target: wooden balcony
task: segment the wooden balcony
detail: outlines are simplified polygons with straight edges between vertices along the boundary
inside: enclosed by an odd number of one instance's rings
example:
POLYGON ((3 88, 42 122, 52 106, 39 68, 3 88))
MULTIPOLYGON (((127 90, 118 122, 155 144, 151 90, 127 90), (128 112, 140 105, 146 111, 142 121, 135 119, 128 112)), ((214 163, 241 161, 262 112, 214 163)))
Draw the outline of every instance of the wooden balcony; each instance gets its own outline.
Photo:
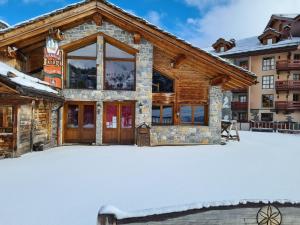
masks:
POLYGON ((234 110, 247 110, 248 108, 248 102, 232 102, 231 105, 231 109, 234 110))
POLYGON ((278 110, 300 110, 300 101, 276 101, 275 104, 275 109, 278 110))
POLYGON ((277 71, 285 71, 296 70, 300 70, 300 60, 279 60, 281 61, 277 61, 276 66, 277 71))
POLYGON ((287 81, 276 81, 275 86, 276 86, 276 90, 279 91, 297 90, 300 90, 300 81, 297 80, 293 81, 295 80, 291 80, 287 81))

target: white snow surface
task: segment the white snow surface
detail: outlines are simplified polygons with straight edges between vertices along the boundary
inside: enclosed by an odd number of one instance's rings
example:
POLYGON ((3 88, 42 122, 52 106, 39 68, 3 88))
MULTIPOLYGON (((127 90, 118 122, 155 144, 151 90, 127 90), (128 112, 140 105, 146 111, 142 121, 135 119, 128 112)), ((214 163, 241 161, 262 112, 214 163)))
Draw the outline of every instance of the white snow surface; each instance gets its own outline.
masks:
POLYGON ((15 75, 15 77, 10 77, 9 79, 13 82, 20 85, 39 90, 51 93, 58 94, 58 92, 51 88, 48 83, 39 79, 25 74, 6 64, 2 62, 0 62, 0 76, 3 76, 8 77, 8 74, 11 73, 15 75))
POLYGON ((298 202, 300 198, 300 162, 300 136, 286 134, 241 132, 241 142, 232 142, 224 146, 213 145, 199 146, 178 146, 145 148, 140 148, 132 146, 64 146, 42 152, 26 154, 16 159, 6 159, 0 161, 0 189, 1 193, 0 210, 0 225, 96 225, 98 212, 112 212, 121 218, 155 214, 172 211, 178 211, 195 208, 242 203, 246 201, 256 202, 261 200, 265 201, 298 202))
POLYGON ((291 39, 284 40, 274 44, 269 45, 265 45, 261 44, 257 36, 253 36, 255 37, 244 38, 246 39, 241 39, 236 41, 236 46, 233 48, 225 52, 217 53, 212 47, 205 49, 207 51, 213 54, 215 54, 219 56, 224 56, 234 54, 244 53, 262 50, 263 50, 286 47, 291 46, 295 46, 300 45, 300 37, 294 37, 291 39))

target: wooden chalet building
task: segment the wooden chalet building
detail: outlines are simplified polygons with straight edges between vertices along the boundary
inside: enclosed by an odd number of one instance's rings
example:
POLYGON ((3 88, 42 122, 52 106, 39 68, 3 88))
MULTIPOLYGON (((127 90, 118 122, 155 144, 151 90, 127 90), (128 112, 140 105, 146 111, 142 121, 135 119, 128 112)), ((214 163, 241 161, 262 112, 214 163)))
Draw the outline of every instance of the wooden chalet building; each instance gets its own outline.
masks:
POLYGON ((152 145, 193 144, 220 144, 220 130, 222 102, 222 91, 240 88, 246 88, 255 83, 255 75, 206 52, 164 31, 140 18, 130 14, 104 0, 86 0, 11 27, 0 30, 0 38, 1 60, 25 73, 46 81, 64 97, 64 104, 57 117, 60 121, 52 122, 58 124, 59 144, 72 143, 119 144, 135 144, 136 128, 141 124, 146 123, 151 127, 150 140, 152 145))

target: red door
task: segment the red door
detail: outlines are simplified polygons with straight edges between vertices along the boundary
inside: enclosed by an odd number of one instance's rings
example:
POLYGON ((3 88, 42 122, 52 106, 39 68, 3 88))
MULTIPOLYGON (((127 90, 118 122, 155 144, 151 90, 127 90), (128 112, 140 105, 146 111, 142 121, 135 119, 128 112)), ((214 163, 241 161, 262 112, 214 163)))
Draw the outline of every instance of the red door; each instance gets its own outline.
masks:
POLYGON ((130 145, 134 144, 135 140, 135 102, 108 102, 104 104, 103 128, 103 144, 117 144, 130 145))

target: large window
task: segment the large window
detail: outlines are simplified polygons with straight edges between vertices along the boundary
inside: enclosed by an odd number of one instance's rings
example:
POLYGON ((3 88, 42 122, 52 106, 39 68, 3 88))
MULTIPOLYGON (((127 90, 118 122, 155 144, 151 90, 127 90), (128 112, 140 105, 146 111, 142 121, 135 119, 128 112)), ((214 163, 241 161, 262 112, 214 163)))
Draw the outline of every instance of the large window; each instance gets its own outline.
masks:
POLYGON ((13 127, 13 111, 11 106, 0 106, 0 133, 12 133, 13 127))
POLYGON ((173 123, 173 106, 171 105, 153 105, 152 108, 152 125, 172 125, 173 123))
POLYGON ((135 61, 136 63, 135 55, 130 54, 114 46, 107 42, 105 44, 105 53, 104 62, 105 66, 104 71, 105 71, 104 82, 106 90, 128 90, 132 91, 135 90, 135 78, 136 80, 135 71, 135 61))
POLYGON ((273 113, 261 113, 261 121, 264 121, 269 122, 273 121, 273 113))
POLYGON ((180 122, 184 124, 194 124, 205 125, 205 106, 199 105, 182 105, 180 108, 180 122))
POLYGON ((270 75, 266 76, 262 76, 262 88, 265 89, 273 89, 274 87, 274 77, 273 75, 270 75))
POLYGON ((270 70, 274 70, 275 68, 275 57, 265 57, 264 59, 263 57, 262 66, 262 70, 265 71, 270 70))
POLYGON ((97 52, 96 43, 89 45, 84 47, 68 53, 67 56, 67 87, 74 89, 96 89, 96 76, 97 72, 96 67, 96 58, 97 52))
POLYGON ((293 74, 293 80, 298 81, 300 80, 300 74, 293 74))
POLYGON ((262 95, 262 107, 269 108, 273 107, 274 101, 274 96, 272 95, 266 94, 268 95, 262 95))
POLYGON ((153 71, 152 89, 152 92, 155 93, 170 93, 174 92, 174 80, 171 79, 164 75, 159 72, 155 71, 153 71))

